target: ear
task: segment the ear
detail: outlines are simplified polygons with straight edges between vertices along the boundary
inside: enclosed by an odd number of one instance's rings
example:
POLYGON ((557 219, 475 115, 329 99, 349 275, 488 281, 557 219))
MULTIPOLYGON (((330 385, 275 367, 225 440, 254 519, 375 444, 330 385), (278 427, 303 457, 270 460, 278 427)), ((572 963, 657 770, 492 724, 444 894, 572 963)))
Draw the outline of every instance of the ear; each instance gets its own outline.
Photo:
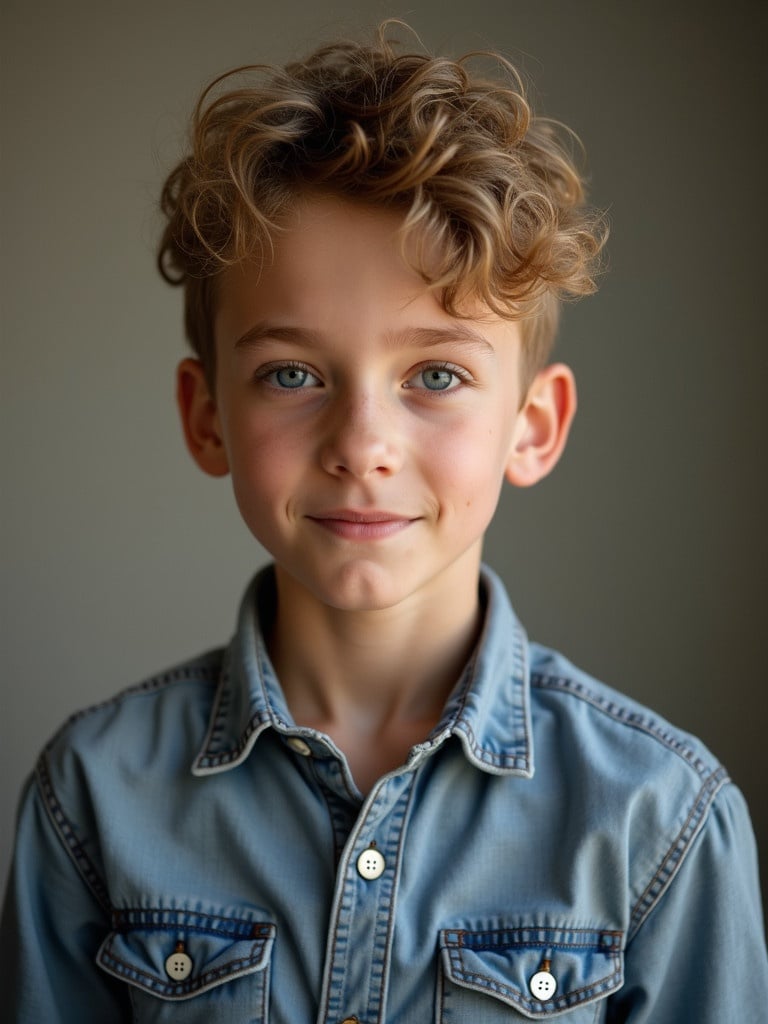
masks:
POLYGON ((577 404, 575 381, 571 370, 563 364, 553 364, 538 373, 531 384, 519 413, 515 435, 506 468, 506 479, 514 485, 521 487, 531 486, 548 474, 557 463, 564 449, 577 404))
POLYGON ((207 474, 217 477, 226 475, 230 469, 222 437, 219 417, 215 401, 210 392, 203 367, 198 359, 186 358, 178 366, 176 378, 176 396, 187 447, 198 466, 207 474))

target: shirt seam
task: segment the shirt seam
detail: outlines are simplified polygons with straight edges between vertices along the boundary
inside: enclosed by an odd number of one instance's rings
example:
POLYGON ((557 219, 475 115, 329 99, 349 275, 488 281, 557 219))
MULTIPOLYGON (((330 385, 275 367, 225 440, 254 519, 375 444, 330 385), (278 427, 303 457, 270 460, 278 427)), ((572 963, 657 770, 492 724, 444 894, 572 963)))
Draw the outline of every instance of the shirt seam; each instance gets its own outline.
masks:
POLYGON ((619 702, 602 696, 577 680, 538 672, 531 674, 531 686, 564 692, 586 702, 615 721, 644 733, 676 755, 698 775, 702 784, 689 809, 685 820, 631 910, 627 934, 627 944, 632 940, 654 909, 677 875, 696 837, 705 825, 708 813, 717 794, 730 779, 726 768, 718 764, 708 764, 697 751, 669 726, 663 725, 650 716, 623 706, 619 702))
POLYGON ((452 720, 445 725, 446 733, 463 735, 467 741, 469 751, 483 769, 489 767, 504 771, 531 772, 531 734, 529 716, 529 688, 527 684, 527 638, 520 624, 515 622, 514 627, 513 648, 514 668, 511 677, 515 692, 520 694, 519 704, 513 700, 506 703, 512 715, 520 714, 522 721, 520 735, 516 735, 505 751, 494 752, 477 736, 466 714, 467 702, 475 684, 482 641, 482 637, 467 668, 466 684, 463 688, 458 709, 452 720))
POLYGON ((45 753, 39 759, 36 769, 36 779, 47 815, 62 845, 80 876, 100 906, 112 918, 112 907, 106 883, 102 878, 85 850, 83 843, 77 834, 74 824, 65 814, 54 788, 45 753))
MULTIPOLYGON (((602 994, 623 979, 623 966, 621 954, 609 954, 613 969, 611 973, 579 988, 570 990, 548 1001, 558 1011, 572 1008, 577 1005, 584 1004, 602 994)), ((471 983, 473 982, 484 990, 494 991, 501 995, 511 1003, 529 1012, 533 1012, 535 1007, 534 1001, 512 986, 475 971, 469 970, 462 965, 459 949, 449 950, 449 957, 452 963, 455 977, 471 983)))
POLYGON ((108 699, 89 706, 70 716, 44 747, 35 767, 35 780, 47 815, 61 844, 81 877, 102 909, 111 916, 112 907, 106 884, 86 852, 83 841, 79 838, 75 824, 66 814, 54 786, 50 765, 50 754, 62 736, 68 732, 79 722, 101 711, 117 706, 130 698, 154 693, 176 683, 191 681, 210 681, 218 676, 217 663, 220 659, 220 651, 213 650, 192 661, 161 672, 140 683, 128 687, 108 699))
POLYGON ((185 933, 215 935, 237 941, 264 941, 272 937, 275 927, 273 923, 230 915, 211 914, 196 910, 157 907, 149 908, 127 907, 112 910, 112 929, 120 934, 134 931, 153 932, 181 931, 185 933), (203 923, 191 923, 198 920, 203 923))
POLYGON ((708 764, 691 745, 685 742, 671 727, 665 728, 653 718, 623 706, 616 701, 603 697, 579 681, 563 676, 556 676, 538 672, 531 672, 531 686, 540 689, 557 690, 571 695, 591 705, 612 719, 628 727, 644 733, 657 741, 679 757, 703 779, 707 780, 723 771, 722 766, 708 764))
POLYGON ((194 763, 194 769, 204 770, 235 768, 240 764, 260 733, 268 726, 275 724, 268 712, 259 712, 251 716, 246 726, 239 734, 237 743, 217 753, 209 752, 209 741, 218 733, 223 730, 223 722, 215 720, 212 716, 209 732, 199 754, 194 763))
POLYGON ((694 841, 706 824, 710 810, 718 793, 731 780, 725 768, 721 767, 702 786, 683 825, 662 859, 659 865, 632 909, 627 934, 627 944, 632 941, 672 883, 691 849, 694 841))
POLYGON ((523 926, 518 928, 505 928, 485 930, 481 932, 472 931, 465 929, 444 931, 446 948, 462 948, 472 951, 495 951, 501 948, 513 948, 538 949, 543 947, 567 950, 574 949, 588 949, 600 952, 613 951, 618 948, 615 941, 623 939, 623 932, 612 929, 591 929, 587 928, 523 926), (476 935, 501 937, 510 936, 504 941, 471 942, 471 937, 476 935), (589 936, 579 941, 572 941, 564 936, 589 936), (599 941, 608 937, 612 940, 609 944, 599 941), (451 939, 454 934, 457 938, 451 939))
POLYGON ((490 750, 480 742, 469 724, 465 721, 459 721, 453 728, 453 733, 462 735, 466 738, 470 752, 482 768, 490 767, 505 770, 530 771, 530 757, 526 754, 507 752, 495 752, 490 750))
POLYGON ((396 868, 393 880, 388 913, 386 946, 382 961, 379 1007, 377 1018, 378 1024, 384 1024, 384 1013, 389 993, 389 986, 392 963, 392 947, 394 939, 395 921, 395 910, 399 894, 408 820, 411 812, 417 786, 417 775, 415 771, 410 781, 397 843, 396 868))
POLYGON ((249 753, 252 746, 267 726, 290 729, 292 724, 284 721, 275 709, 269 694, 264 664, 268 657, 258 623, 256 587, 258 576, 252 581, 248 594, 253 597, 254 615, 247 618, 247 647, 254 652, 253 665, 258 682, 259 703, 255 702, 249 672, 246 689, 252 705, 257 704, 257 709, 251 714, 243 727, 225 737, 226 742, 222 744, 221 739, 227 728, 227 720, 235 694, 235 686, 239 689, 242 685, 243 663, 233 671, 231 664, 236 652, 235 644, 224 650, 223 667, 209 719, 208 729, 193 764, 193 771, 204 773, 214 770, 222 771, 237 767, 249 753))
POLYGON ((116 706, 133 697, 155 693, 176 683, 189 682, 213 682, 218 678, 221 649, 210 652, 195 660, 159 673, 142 682, 125 688, 108 699, 93 704, 76 712, 67 719, 45 746, 44 752, 50 751, 56 744, 60 737, 71 729, 76 723, 101 711, 116 706))

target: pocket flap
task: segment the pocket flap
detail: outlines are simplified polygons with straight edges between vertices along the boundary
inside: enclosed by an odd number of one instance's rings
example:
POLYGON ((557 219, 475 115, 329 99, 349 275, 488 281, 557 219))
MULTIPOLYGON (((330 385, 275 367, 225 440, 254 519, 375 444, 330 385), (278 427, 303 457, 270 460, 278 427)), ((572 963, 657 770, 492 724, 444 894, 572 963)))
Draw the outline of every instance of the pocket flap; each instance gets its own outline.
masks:
POLYGON ((521 1014, 532 1019, 547 1018, 603 997, 621 987, 623 980, 623 936, 621 932, 580 929, 526 927, 488 931, 445 930, 439 934, 444 971, 454 984, 490 995, 515 1007, 521 1014), (547 976, 543 985, 532 980, 543 971, 547 976))
POLYGON ((114 930, 107 936, 97 955, 97 963, 107 972, 162 999, 186 999, 244 975, 263 970, 268 965, 276 930, 274 925, 236 916, 219 916, 181 910, 147 910, 119 911, 113 917, 114 930))

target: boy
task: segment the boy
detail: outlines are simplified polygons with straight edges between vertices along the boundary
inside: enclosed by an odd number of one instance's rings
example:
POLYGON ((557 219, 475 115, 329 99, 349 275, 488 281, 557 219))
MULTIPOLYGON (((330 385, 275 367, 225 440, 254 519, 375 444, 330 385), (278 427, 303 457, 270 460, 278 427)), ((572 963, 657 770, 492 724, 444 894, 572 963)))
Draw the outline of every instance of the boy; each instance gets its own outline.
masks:
POLYGON ((468 63, 397 53, 382 36, 373 47, 340 44, 287 67, 204 96, 194 118, 192 151, 166 182, 161 266, 167 278, 184 283, 186 328, 195 353, 178 367, 178 399, 187 446, 206 474, 230 474, 242 518, 275 561, 250 585, 231 644, 155 678, 72 720, 44 751, 24 802, 3 927, 5 1005, 12 1021, 359 1022, 494 1022, 561 1017, 564 1021, 753 1022, 764 1019, 768 985, 752 835, 742 797, 701 744, 527 640, 498 579, 480 565, 481 544, 504 481, 529 487, 555 467, 577 404, 568 368, 547 362, 561 296, 589 293, 601 240, 599 222, 584 209, 581 183, 552 125, 532 119, 514 72, 492 83, 472 75, 468 63))

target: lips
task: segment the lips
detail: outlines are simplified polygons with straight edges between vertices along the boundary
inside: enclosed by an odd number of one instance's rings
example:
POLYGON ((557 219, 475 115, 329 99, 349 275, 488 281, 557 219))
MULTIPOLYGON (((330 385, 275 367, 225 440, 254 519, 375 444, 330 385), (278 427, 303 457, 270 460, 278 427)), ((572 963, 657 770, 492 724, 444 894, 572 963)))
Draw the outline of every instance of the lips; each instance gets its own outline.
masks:
POLYGON ((333 509, 307 517, 310 521, 326 531, 344 539, 359 540, 370 540, 383 539, 401 532, 409 527, 417 519, 393 512, 382 510, 333 509))

